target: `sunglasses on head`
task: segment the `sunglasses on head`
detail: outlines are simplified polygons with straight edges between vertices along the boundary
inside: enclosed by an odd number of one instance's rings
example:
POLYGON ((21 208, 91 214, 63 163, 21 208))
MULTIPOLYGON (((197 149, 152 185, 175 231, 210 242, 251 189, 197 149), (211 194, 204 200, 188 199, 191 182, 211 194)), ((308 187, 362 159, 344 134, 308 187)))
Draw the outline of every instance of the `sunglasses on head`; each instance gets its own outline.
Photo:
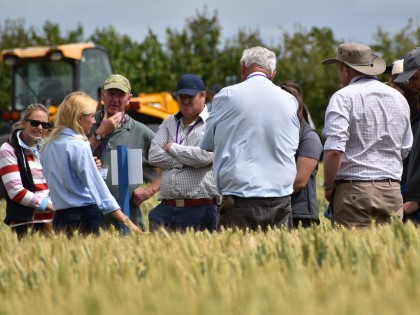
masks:
POLYGON ((36 120, 28 119, 25 121, 29 121, 32 127, 39 127, 37 126, 41 125, 43 129, 47 129, 51 128, 51 124, 48 122, 43 122, 36 120))

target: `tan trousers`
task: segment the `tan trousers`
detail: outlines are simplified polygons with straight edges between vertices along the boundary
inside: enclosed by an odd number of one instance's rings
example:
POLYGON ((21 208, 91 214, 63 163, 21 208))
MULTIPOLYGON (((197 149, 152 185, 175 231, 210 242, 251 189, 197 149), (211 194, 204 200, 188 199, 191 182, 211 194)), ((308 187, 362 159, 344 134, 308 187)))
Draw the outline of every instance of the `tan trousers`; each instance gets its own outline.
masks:
POLYGON ((349 228, 353 227, 360 228, 370 227, 373 221, 377 224, 390 223, 392 216, 402 220, 403 212, 403 202, 400 190, 400 184, 397 182, 373 182, 361 182, 343 183, 339 184, 335 187, 333 199, 333 208, 332 223, 341 225, 349 228))

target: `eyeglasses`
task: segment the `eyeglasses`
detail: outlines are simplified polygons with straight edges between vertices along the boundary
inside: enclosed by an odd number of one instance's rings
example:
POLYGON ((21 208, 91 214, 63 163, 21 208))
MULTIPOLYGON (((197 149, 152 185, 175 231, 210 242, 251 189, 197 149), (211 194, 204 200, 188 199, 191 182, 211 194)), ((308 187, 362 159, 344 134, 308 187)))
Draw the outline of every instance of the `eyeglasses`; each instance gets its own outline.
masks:
POLYGON ((43 129, 48 129, 52 127, 51 123, 47 122, 43 122, 36 120, 27 119, 26 121, 29 121, 32 127, 39 127, 37 126, 41 125, 43 129))

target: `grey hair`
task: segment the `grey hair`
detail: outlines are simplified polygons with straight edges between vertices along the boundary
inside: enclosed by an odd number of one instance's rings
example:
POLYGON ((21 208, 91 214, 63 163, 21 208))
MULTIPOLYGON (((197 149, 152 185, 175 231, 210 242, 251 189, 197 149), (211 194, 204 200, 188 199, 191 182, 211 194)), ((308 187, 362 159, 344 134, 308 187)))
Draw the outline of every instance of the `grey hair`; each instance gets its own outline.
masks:
POLYGON ((13 124, 12 128, 12 132, 13 131, 17 129, 23 129, 23 127, 22 122, 27 120, 33 112, 38 111, 42 111, 46 113, 48 117, 49 113, 47 107, 41 104, 32 104, 28 106, 22 115, 20 120, 13 124))
POLYGON ((266 70, 272 75, 276 69, 276 57, 275 53, 265 48, 260 46, 255 47, 244 50, 240 63, 244 65, 244 66, 248 68, 252 66, 260 67, 266 70))

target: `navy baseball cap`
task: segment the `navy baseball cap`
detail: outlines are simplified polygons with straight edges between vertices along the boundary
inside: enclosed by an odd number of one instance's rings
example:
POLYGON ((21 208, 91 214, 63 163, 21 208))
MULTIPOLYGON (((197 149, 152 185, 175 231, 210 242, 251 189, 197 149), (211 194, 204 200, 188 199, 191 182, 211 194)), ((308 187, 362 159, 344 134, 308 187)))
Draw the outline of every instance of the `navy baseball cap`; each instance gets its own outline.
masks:
POLYGON ((184 95, 195 96, 197 93, 205 90, 205 86, 202 80, 197 76, 193 74, 185 74, 180 77, 177 83, 176 88, 176 92, 175 94, 176 96, 180 95, 184 95))
POLYGON ((403 72, 396 77, 393 81, 394 82, 401 83, 406 81, 410 79, 420 68, 420 47, 416 47, 408 52, 403 58, 404 58, 403 67, 403 72))

